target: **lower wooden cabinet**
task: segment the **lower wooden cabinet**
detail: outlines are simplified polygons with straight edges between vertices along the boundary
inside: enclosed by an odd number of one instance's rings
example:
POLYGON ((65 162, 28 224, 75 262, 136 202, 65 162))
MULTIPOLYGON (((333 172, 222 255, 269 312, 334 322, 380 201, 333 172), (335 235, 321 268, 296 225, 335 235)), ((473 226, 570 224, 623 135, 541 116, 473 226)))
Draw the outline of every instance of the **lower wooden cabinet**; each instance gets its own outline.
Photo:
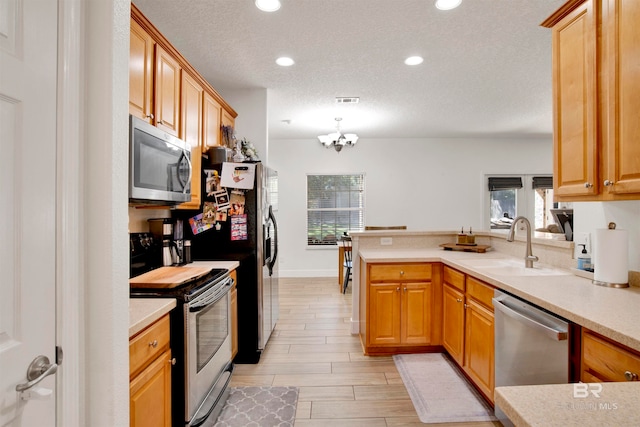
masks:
POLYGON ((449 267, 444 265, 443 274, 444 279, 442 304, 443 308, 443 329, 442 338, 444 348, 473 382, 480 391, 492 402, 495 383, 494 364, 494 317, 491 299, 494 291, 493 287, 481 281, 449 267))
POLYGON ((440 275, 441 264, 421 263, 376 263, 367 265, 367 277, 365 293, 366 306, 364 312, 365 326, 361 337, 366 354, 391 354, 406 351, 419 351, 431 346, 440 344, 440 331, 439 322, 441 317, 440 294, 441 290, 440 275))
POLYGON ((170 346, 169 315, 167 314, 157 321, 130 339, 130 427, 159 426, 171 427, 171 374, 173 363, 170 346))
POLYGON ((640 380, 640 353, 600 336, 588 330, 583 329, 582 338, 581 382, 612 382, 635 381, 640 380))

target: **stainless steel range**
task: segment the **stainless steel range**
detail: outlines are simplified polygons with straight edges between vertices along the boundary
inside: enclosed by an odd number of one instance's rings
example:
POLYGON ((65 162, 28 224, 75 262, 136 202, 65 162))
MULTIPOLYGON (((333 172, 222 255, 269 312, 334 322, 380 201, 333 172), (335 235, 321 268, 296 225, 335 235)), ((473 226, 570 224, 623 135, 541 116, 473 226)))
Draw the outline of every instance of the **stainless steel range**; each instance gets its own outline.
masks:
POLYGON ((226 269, 212 269, 200 267, 163 267, 130 279, 131 297, 172 297, 177 299, 177 308, 171 312, 171 347, 177 363, 172 372, 172 425, 200 426, 206 421, 214 421, 226 400, 229 391, 228 386, 232 374, 230 329, 231 325, 229 299, 229 294, 233 280, 226 269))

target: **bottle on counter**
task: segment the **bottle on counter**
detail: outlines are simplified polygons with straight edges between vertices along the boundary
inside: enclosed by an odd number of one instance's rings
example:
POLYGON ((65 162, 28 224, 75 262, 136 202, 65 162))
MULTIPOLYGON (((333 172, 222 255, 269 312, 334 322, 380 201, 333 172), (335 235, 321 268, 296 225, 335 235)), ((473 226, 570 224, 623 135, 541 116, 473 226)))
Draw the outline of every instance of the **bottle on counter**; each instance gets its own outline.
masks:
POLYGON ((583 248, 580 255, 578 257, 578 261, 577 268, 581 270, 589 271, 593 271, 593 269, 591 261, 591 257, 586 250, 586 245, 584 244, 580 244, 583 248))

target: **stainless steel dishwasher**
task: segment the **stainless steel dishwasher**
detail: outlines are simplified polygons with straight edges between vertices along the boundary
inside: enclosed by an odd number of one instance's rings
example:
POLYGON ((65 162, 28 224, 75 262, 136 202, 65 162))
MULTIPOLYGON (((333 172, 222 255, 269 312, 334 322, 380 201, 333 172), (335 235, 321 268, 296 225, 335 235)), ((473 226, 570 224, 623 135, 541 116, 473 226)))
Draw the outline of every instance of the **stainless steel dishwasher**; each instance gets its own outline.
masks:
MULTIPOLYGON (((565 320, 549 313, 521 299, 501 291, 495 289, 493 301, 495 318, 495 386, 533 385, 569 383, 569 345, 568 335, 569 323, 565 320)), ((513 425, 496 404, 495 411, 496 416, 505 426, 513 425)))

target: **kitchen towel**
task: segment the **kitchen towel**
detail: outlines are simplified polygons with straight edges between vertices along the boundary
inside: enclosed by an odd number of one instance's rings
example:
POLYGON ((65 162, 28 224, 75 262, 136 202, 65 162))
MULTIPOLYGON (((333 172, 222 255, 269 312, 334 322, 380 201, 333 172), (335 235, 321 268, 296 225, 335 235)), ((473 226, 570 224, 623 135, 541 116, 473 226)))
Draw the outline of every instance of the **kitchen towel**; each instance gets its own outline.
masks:
POLYGON ((597 229, 595 235, 595 241, 593 254, 594 274, 594 281, 612 284, 624 284, 628 283, 628 230, 606 229, 597 229))

